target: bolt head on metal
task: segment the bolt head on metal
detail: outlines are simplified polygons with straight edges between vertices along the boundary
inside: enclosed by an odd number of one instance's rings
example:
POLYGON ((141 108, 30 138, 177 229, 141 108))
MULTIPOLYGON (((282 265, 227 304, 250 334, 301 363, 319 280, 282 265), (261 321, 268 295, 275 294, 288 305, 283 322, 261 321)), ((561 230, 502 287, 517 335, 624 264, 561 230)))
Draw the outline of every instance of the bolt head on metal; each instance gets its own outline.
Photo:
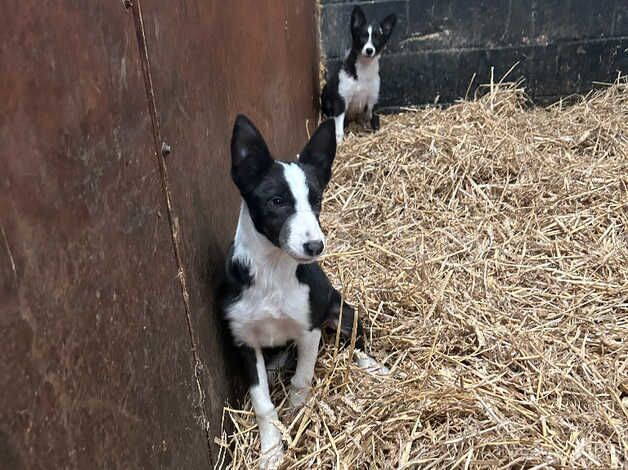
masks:
POLYGON ((168 156, 171 152, 171 146, 165 142, 162 142, 161 152, 164 157, 168 156))

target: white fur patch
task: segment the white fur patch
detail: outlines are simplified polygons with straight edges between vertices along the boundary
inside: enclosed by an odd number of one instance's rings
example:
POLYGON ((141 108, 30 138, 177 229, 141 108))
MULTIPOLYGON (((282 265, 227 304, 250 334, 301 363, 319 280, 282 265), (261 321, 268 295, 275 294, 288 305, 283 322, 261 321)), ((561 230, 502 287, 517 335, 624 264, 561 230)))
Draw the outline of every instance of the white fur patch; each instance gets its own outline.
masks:
POLYGON ((276 468, 282 459, 283 455, 283 451, 281 439, 281 432, 272 422, 278 420, 278 416, 275 408, 271 400, 263 356, 260 349, 256 349, 256 367, 258 378, 258 384, 249 389, 252 404, 254 409, 260 434, 260 441, 262 454, 260 464, 260 468, 276 468))
POLYGON ((254 348, 278 346, 301 336, 304 330, 310 329, 309 285, 299 283, 296 274, 297 262, 291 257, 275 246, 256 230, 250 217, 246 203, 243 202, 236 232, 233 257, 246 265, 254 279, 253 284, 243 290, 241 297, 227 308, 225 313, 235 339, 254 348))
POLYGON ((345 71, 341 69, 339 73, 338 91, 340 95, 345 100, 345 104, 349 104, 352 98, 357 86, 357 80, 345 71))
POLYGON ((317 328, 311 331, 305 332, 301 337, 296 340, 298 351, 298 360, 295 373, 291 381, 289 397, 290 404, 294 407, 303 405, 309 393, 314 374, 314 370, 321 336, 321 330, 317 328))
POLYGON ((380 87, 379 64, 379 57, 369 58, 359 57, 356 62, 356 66, 357 80, 343 70, 339 72, 339 94, 343 97, 346 107, 346 118, 351 120, 358 116, 363 116, 366 107, 366 113, 369 120, 373 109, 378 100, 380 87))
POLYGON ((345 114, 344 112, 339 115, 335 117, 334 116, 335 127, 336 143, 338 144, 342 142, 344 135, 344 124, 345 114))
POLYGON ((367 53, 367 50, 371 49, 372 51, 371 55, 372 54, 374 55, 376 51, 372 41, 372 36, 373 28, 372 26, 368 26, 368 40, 363 47, 361 51, 361 52, 364 56, 373 57, 367 53))
POLYGON ((324 237, 318 221, 313 211, 308 197, 309 193, 307 185, 306 176, 302 169, 296 164, 285 163, 281 163, 284 170, 284 175, 295 201, 295 213, 286 222, 289 235, 286 249, 296 257, 305 259, 309 257, 304 250, 304 243, 315 241, 320 241, 324 243, 324 237))

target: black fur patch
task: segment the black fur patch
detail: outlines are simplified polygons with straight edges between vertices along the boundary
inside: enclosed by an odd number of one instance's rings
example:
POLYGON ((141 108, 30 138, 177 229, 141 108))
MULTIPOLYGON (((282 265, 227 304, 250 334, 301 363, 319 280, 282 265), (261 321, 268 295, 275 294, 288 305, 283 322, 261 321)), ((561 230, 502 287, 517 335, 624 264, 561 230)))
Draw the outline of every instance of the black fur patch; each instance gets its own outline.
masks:
POLYGON ((285 223, 295 212, 295 201, 288 184, 284 177, 284 169, 280 164, 275 162, 251 191, 243 196, 256 229, 277 247, 281 246, 280 240, 281 230, 285 223))
POLYGON ((249 387, 257 385, 259 383, 259 379, 257 371, 257 361, 254 349, 245 345, 239 346, 239 351, 242 361, 242 369, 244 373, 245 378, 249 387))
MULTIPOLYGON (((318 263, 300 264, 297 269, 297 277, 300 283, 308 285, 310 289, 309 295, 311 310, 311 328, 318 328, 329 327, 335 331, 340 320, 340 331, 345 343, 351 338, 355 314, 353 307, 347 303, 342 301, 340 293, 334 289, 326 275, 318 263), (340 319, 341 305, 342 303, 342 319, 340 319)), ((356 334, 356 347, 363 350, 363 328, 360 320, 358 318, 356 334)))
POLYGON ((327 185, 331 177, 331 172, 336 150, 335 128, 333 120, 327 120, 318 127, 314 134, 299 155, 299 159, 298 164, 302 169, 306 175, 306 179, 309 189, 315 192, 313 198, 320 200, 322 192, 327 185))
POLYGON ((242 195, 249 193, 262 176, 270 169, 274 162, 262 136, 252 122, 245 115, 238 115, 235 122, 231 142, 231 150, 232 160, 231 171, 232 177, 236 185, 239 189, 242 195))
POLYGON ((253 279, 248 266, 238 260, 233 260, 233 252, 234 248, 232 242, 225 263, 225 278, 218 292, 220 306, 223 311, 229 305, 237 300, 240 296, 243 290, 253 284, 253 279))
POLYGON ((311 263, 307 264, 302 264, 298 265, 296 273, 298 279, 300 283, 308 285, 310 289, 309 296, 311 312, 311 328, 321 328, 327 317, 328 311, 331 305, 333 289, 326 275, 318 263, 311 263))
POLYGON ((253 279, 248 266, 239 260, 233 259, 233 243, 232 243, 229 250, 226 262, 225 271, 226 269, 226 279, 229 284, 247 287, 253 283, 253 279))
POLYGON ((346 108, 346 104, 343 97, 338 93, 339 81, 339 71, 337 68, 329 77, 322 91, 321 98, 321 109, 323 116, 330 117, 334 117, 338 116, 344 112, 346 108))
POLYGON ((352 39, 352 51, 361 51, 362 47, 367 43, 369 38, 367 21, 364 12, 357 4, 352 10, 350 28, 352 39))
MULTIPOLYGON (((343 302, 340 293, 335 289, 332 297, 332 301, 325 321, 327 326, 336 331, 340 321, 340 327, 341 339, 344 339, 344 342, 348 342, 352 336, 355 317, 355 310, 350 304, 343 302), (342 316, 340 315, 341 309, 342 304, 342 316)), ((364 344, 362 322, 358 317, 356 328, 356 348, 363 350, 364 344)))
POLYGON ((379 130, 380 126, 380 120, 378 115, 374 113, 372 114, 370 125, 371 125, 371 129, 375 131, 379 130))

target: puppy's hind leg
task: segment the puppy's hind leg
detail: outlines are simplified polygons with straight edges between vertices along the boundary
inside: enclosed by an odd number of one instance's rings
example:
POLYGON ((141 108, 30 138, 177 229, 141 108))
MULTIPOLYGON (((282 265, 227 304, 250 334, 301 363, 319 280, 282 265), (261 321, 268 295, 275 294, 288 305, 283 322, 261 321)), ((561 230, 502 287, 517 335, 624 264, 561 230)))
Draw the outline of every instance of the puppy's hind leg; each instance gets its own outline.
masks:
POLYGON ((260 469, 264 470, 277 469, 283 458, 283 449, 280 430, 272 423, 278 420, 277 412, 271 400, 266 371, 262 350, 258 348, 254 349, 243 345, 240 349, 245 369, 247 373, 250 385, 249 392, 258 425, 260 436, 261 450, 260 469))
POLYGON ((370 119, 370 125, 372 130, 374 131, 378 131, 380 128, 380 122, 379 115, 373 113, 370 119))
POLYGON ((363 328, 360 319, 356 317, 354 308, 345 302, 343 303, 339 292, 334 290, 326 321, 326 325, 332 328, 336 331, 340 330, 340 335, 344 342, 351 340, 355 326, 356 335, 355 342, 355 356, 356 362, 359 367, 377 375, 386 375, 390 372, 387 367, 379 363, 373 358, 366 354, 364 345, 363 328))

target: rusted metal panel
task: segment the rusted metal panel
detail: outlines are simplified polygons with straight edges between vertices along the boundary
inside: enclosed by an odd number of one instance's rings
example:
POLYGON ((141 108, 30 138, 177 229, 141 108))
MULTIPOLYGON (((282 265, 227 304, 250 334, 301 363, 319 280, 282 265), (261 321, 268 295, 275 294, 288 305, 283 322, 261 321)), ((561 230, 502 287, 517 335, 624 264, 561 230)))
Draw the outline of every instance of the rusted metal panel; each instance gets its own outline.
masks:
POLYGON ((162 195, 152 154, 144 91, 137 59, 137 46, 131 19, 119 2, 48 2, 21 0, 3 9, 7 23, 2 30, 0 153, 2 157, 0 216, 2 227, 2 280, 0 372, 0 462, 9 462, 11 468, 196 468, 210 464, 204 434, 196 423, 194 409, 195 386, 189 352, 189 337, 181 316, 181 302, 168 232, 162 216, 162 195))
POLYGON ((215 379, 229 374, 221 360, 220 330, 213 307, 213 292, 223 273, 224 257, 233 235, 239 210, 239 197, 231 181, 229 143, 235 113, 244 112, 251 116, 268 138, 272 150, 284 157, 294 157, 307 138, 306 124, 314 129, 314 102, 317 73, 314 1, 279 2, 274 0, 252 2, 244 0, 226 2, 199 0, 182 1, 174 11, 169 0, 142 0, 143 10, 163 137, 173 148, 167 159, 169 178, 182 231, 184 262, 188 272, 195 340, 201 354, 203 382, 207 390, 205 404, 211 430, 220 430, 221 411, 227 392, 224 381, 215 379))
MULTIPOLYGON (((199 416, 199 393, 194 378, 194 367, 153 146, 133 21, 120 2, 56 2, 25 0, 5 2, 0 58, 0 156, 2 163, 0 209, 0 412, 0 468, 204 468, 213 460, 199 416)), ((229 390, 212 296, 214 286, 222 274, 222 261, 237 218, 238 199, 228 176, 228 140, 235 112, 248 112, 266 133, 271 146, 285 156, 294 154, 305 139, 307 118, 312 119, 316 71, 313 2, 247 1, 189 1, 144 0, 143 5, 163 135, 174 148, 168 160, 175 209, 180 224, 191 297, 193 340, 201 352, 204 405, 211 436, 219 431, 221 406, 229 390)))

